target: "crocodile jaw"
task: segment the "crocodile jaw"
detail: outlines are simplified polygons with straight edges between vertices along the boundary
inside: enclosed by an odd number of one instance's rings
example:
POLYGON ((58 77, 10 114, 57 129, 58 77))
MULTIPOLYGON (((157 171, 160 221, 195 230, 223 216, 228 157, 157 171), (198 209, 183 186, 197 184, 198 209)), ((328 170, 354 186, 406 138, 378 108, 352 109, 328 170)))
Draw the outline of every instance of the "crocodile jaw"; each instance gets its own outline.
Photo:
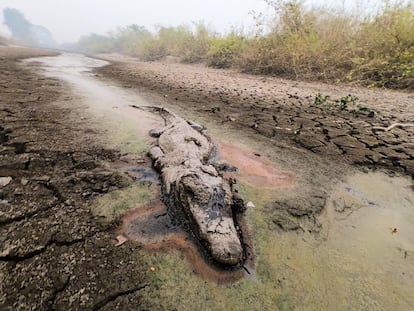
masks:
POLYGON ((198 174, 198 176, 185 176, 180 180, 181 200, 182 207, 190 218, 192 218, 193 229, 213 259, 217 262, 224 265, 236 265, 242 261, 243 257, 243 248, 233 220, 233 213, 231 208, 232 202, 232 195, 230 187, 226 181, 221 176, 212 176, 208 174, 198 174))

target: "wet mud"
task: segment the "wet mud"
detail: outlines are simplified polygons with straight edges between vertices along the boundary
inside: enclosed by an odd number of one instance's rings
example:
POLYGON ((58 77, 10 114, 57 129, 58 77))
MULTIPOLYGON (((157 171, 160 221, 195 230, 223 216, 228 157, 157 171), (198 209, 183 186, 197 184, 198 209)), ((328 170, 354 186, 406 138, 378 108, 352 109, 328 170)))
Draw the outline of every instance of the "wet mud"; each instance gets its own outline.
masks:
MULTIPOLYGON (((122 218, 123 225, 117 229, 117 233, 142 246, 144 249, 153 253, 178 253, 186 259, 190 264, 194 273, 204 280, 220 285, 230 284, 241 279, 246 276, 246 271, 250 271, 246 269, 254 270, 254 256, 251 254, 245 264, 244 268, 239 267, 231 269, 218 265, 212 261, 195 240, 186 230, 172 221, 170 217, 166 206, 160 201, 153 202, 150 206, 130 211, 122 218)), ((251 240, 250 236, 246 235, 245 243, 251 240)), ((245 230, 244 234, 248 234, 248 230, 245 230)))
POLYGON ((225 141, 217 141, 218 149, 218 153, 220 157, 238 169, 236 172, 229 172, 225 175, 239 179, 255 188, 262 189, 282 188, 291 186, 294 182, 294 174, 286 172, 280 169, 275 168, 274 164, 265 156, 245 146, 236 145, 225 141))

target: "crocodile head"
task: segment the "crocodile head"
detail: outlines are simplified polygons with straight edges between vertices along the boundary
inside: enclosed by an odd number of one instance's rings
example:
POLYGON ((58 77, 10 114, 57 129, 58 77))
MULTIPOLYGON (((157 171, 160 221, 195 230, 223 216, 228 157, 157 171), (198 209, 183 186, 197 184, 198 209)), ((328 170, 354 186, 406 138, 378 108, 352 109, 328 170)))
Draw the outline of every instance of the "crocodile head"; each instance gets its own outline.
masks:
POLYGON ((201 172, 199 173, 185 176, 181 178, 176 188, 178 191, 178 204, 182 207, 189 218, 194 232, 213 259, 220 264, 229 265, 235 265, 241 262, 243 258, 243 248, 234 221, 232 207, 233 195, 228 181, 219 176, 214 176, 207 173, 201 172))

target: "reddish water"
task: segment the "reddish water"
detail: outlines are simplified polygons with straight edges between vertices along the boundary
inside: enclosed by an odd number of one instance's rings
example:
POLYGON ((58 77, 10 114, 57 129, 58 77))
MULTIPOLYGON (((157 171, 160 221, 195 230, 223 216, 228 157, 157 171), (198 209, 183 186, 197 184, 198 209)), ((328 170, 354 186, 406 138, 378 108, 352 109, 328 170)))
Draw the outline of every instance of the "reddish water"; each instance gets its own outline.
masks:
POLYGON ((275 188, 291 186, 295 179, 293 174, 281 171, 274 167, 271 161, 264 156, 259 154, 245 146, 237 145, 222 141, 215 141, 218 145, 221 158, 222 158, 239 169, 238 174, 230 173, 225 174, 229 177, 236 177, 254 187, 259 188, 266 188, 271 189, 275 188))
MULTIPOLYGON (((170 252, 176 250, 185 255, 192 267, 194 272, 205 280, 220 284, 227 284, 239 280, 245 276, 245 272, 242 268, 234 270, 227 270, 216 267, 204 258, 191 236, 182 229, 175 227, 167 227, 170 223, 165 205, 159 200, 152 202, 147 208, 139 208, 131 211, 124 216, 122 226, 117 230, 117 234, 121 234, 130 240, 142 244, 148 250, 154 252, 170 252)), ((246 265, 253 266, 253 256, 250 257, 246 265)), ((249 239, 245 238, 245 244, 252 245, 249 239)), ((247 237, 249 233, 245 230, 242 234, 247 237)), ((251 246, 248 252, 253 253, 251 246)), ((244 228, 248 227, 243 223, 244 228)))

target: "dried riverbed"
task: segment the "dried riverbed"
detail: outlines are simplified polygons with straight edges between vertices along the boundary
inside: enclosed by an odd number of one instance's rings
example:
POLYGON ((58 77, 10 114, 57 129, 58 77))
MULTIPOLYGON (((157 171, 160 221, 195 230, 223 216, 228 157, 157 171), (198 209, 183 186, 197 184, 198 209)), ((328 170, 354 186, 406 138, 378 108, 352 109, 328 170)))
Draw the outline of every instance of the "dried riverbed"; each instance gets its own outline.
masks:
POLYGON ((197 114, 221 123, 232 123, 232 127, 239 128, 244 131, 252 131, 271 140, 275 144, 294 144, 317 154, 334 158, 338 157, 351 163, 369 165, 375 167, 392 167, 410 175, 414 175, 414 127, 398 128, 387 132, 375 130, 375 127, 387 127, 395 123, 405 123, 414 124, 414 94, 409 93, 316 83, 298 82, 269 77, 246 75, 234 71, 213 69, 197 66, 156 62, 146 63, 130 60, 122 62, 122 58, 111 56, 102 56, 116 63, 98 70, 104 75, 120 81, 123 86, 136 88, 164 95, 168 103, 186 110, 190 109, 197 114), (353 104, 351 98, 357 98, 353 104))
POLYGON ((54 54, 43 51, 0 47, 0 78, 0 177, 11 177, 10 182, 0 185, 0 310, 112 310, 116 308, 127 309, 131 306, 149 307, 144 298, 146 292, 151 289, 148 273, 151 263, 147 262, 137 245, 131 244, 123 248, 116 248, 112 236, 117 223, 102 221, 91 213, 91 203, 95 198, 130 185, 131 181, 126 175, 106 168, 105 163, 110 163, 120 157, 119 153, 100 144, 101 137, 82 104, 65 83, 56 79, 41 76, 25 66, 17 63, 18 58, 54 54))
POLYGON ((143 63, 129 59, 126 63, 106 55, 116 63, 99 69, 99 73, 116 81, 121 85, 145 93, 147 99, 169 107, 208 126, 213 134, 226 141, 221 145, 224 158, 246 170, 238 175, 241 193, 255 203, 256 207, 248 211, 257 253, 257 264, 255 277, 241 283, 239 290, 249 298, 254 291, 262 305, 244 301, 252 309, 293 309, 297 310, 364 309, 386 310, 392 308, 403 310, 413 308, 414 268, 412 254, 414 246, 412 223, 413 219, 414 194, 411 178, 414 173, 414 127, 395 128, 390 131, 380 131, 375 127, 386 127, 395 123, 414 124, 414 94, 346 86, 296 82, 268 77, 257 77, 230 71, 209 69, 204 67, 157 62, 143 63), (261 158, 261 165, 249 170, 249 161, 261 158), (347 109, 341 109, 341 99, 356 98, 356 102, 346 102, 347 109), (388 169, 403 174, 374 172, 369 170, 388 169), (252 289, 248 286, 255 280, 259 282, 252 289), (269 159, 273 167, 265 167, 269 159), (321 103, 316 97, 327 99, 321 103))
POLYGON ((414 230, 414 193, 411 182, 406 176, 412 174, 412 128, 387 132, 372 132, 372 126, 387 125, 391 122, 413 122, 411 94, 365 90, 352 88, 290 82, 277 79, 247 76, 232 72, 174 64, 126 62, 103 67, 98 77, 90 70, 105 63, 76 55, 45 58, 17 65, 11 56, 17 51, 3 50, 2 91, 2 155, 1 177, 13 177, 12 182, 2 188, 2 229, 0 272, 0 303, 7 308, 103 309, 256 310, 329 310, 333 309, 406 310, 414 308, 414 230), (240 168, 237 187, 242 197, 256 205, 247 211, 247 230, 252 240, 249 247, 254 257, 246 271, 226 272, 214 269, 204 261, 192 239, 181 228, 171 227, 159 198, 159 185, 143 156, 151 143, 146 131, 161 124, 158 118, 128 106, 132 104, 164 105, 183 116, 206 125, 220 148, 222 157, 240 168), (349 92, 360 97, 374 114, 354 114, 336 109, 328 103, 315 105, 313 96, 316 91, 336 97, 349 92), (398 173, 362 172, 349 164, 391 168, 398 173), (306 135, 324 145, 309 147, 300 140, 306 135), (348 141, 376 139, 372 148, 348 141), (117 248, 115 238, 119 233, 131 239, 117 248), (380 158, 372 162, 368 151, 377 152, 380 158), (337 138, 346 141, 347 146, 332 141, 337 138), (12 169, 7 163, 21 163, 12 169))

